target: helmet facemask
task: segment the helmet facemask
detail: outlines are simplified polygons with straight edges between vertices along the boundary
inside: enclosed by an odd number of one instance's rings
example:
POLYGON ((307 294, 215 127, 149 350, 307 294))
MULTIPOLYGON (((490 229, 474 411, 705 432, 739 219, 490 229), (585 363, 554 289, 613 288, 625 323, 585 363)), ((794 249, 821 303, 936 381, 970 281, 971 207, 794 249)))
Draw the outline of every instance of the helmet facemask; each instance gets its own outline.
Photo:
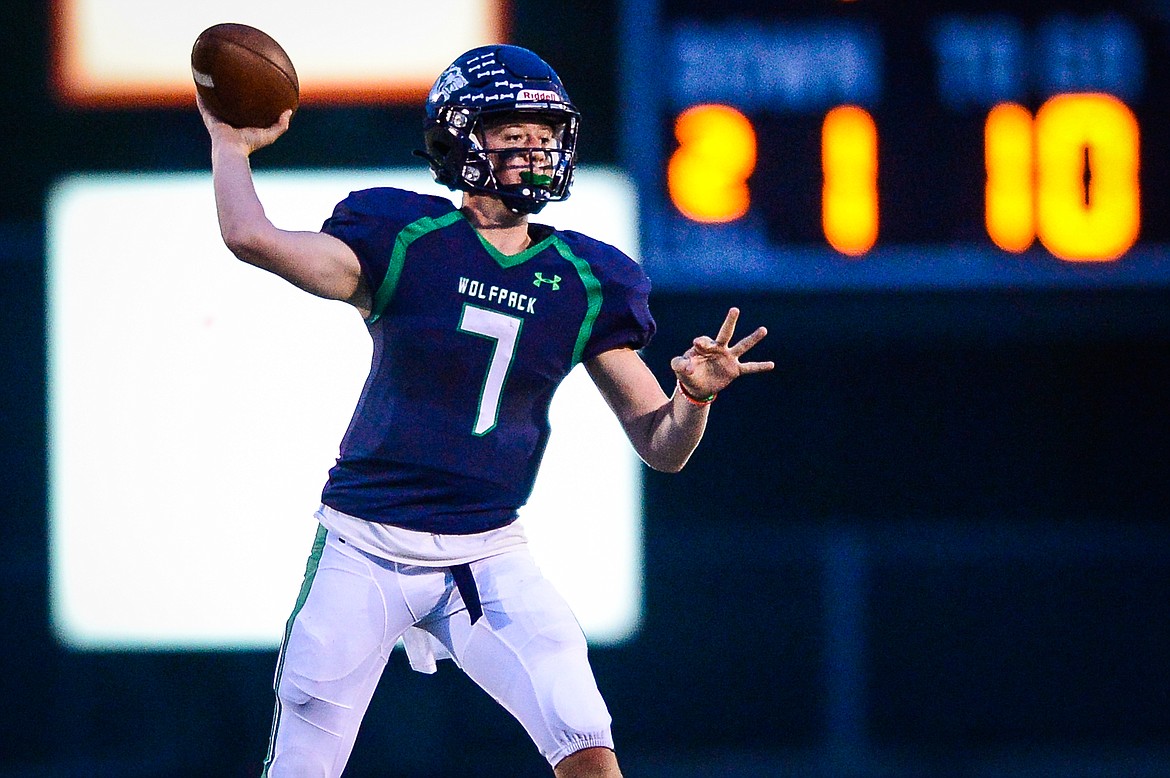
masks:
POLYGON ((536 214, 549 202, 561 201, 568 197, 574 168, 578 115, 572 108, 559 107, 554 110, 512 109, 505 111, 484 111, 457 105, 448 105, 439 110, 437 123, 426 133, 428 152, 437 181, 450 187, 499 197, 504 204, 516 213, 536 214), (511 146, 488 148, 487 136, 491 128, 533 121, 550 127, 551 136, 543 146, 511 146))

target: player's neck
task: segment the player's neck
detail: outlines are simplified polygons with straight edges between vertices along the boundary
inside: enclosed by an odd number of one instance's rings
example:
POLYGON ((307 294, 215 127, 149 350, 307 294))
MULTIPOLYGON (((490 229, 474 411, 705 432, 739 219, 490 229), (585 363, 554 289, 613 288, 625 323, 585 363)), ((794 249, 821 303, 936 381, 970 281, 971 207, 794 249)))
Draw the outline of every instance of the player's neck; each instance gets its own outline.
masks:
POLYGON ((461 211, 470 223, 486 241, 503 254, 509 256, 520 253, 531 245, 528 229, 528 218, 526 214, 517 214, 507 208, 498 198, 468 193, 464 198, 461 211))

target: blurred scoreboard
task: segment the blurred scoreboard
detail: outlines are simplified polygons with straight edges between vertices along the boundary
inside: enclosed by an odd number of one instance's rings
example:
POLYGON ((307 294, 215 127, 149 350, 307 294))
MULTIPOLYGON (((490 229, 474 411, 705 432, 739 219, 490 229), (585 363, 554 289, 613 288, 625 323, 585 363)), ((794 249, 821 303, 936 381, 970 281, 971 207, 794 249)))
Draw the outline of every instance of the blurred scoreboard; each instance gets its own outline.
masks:
POLYGON ((670 0, 630 0, 626 25, 625 155, 641 186, 644 260, 658 288, 880 289, 1000 286, 1108 286, 1170 283, 1170 141, 1167 56, 1170 51, 1170 0, 1078 0, 886 2, 875 0, 782 0, 777 2, 670 0))

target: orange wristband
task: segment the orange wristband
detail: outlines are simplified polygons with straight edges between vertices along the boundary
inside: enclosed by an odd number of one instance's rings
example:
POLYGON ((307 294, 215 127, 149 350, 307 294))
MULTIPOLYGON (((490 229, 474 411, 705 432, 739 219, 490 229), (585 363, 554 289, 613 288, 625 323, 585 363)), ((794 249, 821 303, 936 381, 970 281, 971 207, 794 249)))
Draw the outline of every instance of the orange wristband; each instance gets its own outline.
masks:
POLYGON ((712 403, 717 398, 717 393, 714 393, 705 398, 700 398, 693 396, 686 391, 685 387, 681 384, 681 380, 676 379, 677 387, 684 397, 691 403, 698 406, 706 406, 712 403))

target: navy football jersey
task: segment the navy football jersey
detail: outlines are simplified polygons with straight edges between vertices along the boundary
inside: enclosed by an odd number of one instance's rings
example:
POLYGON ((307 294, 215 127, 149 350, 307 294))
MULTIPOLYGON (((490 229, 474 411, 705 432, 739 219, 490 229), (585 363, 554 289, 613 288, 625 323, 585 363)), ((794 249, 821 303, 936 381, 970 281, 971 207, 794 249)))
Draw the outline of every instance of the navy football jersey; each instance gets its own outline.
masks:
POLYGON ((448 199, 381 187, 350 194, 322 228, 354 249, 374 296, 367 325, 373 341, 372 367, 321 499, 330 507, 359 518, 427 532, 463 535, 503 526, 514 520, 531 491, 549 434, 548 408, 555 389, 573 366, 612 348, 646 346, 656 328, 648 308, 649 281, 639 265, 617 249, 577 233, 532 224, 533 245, 519 255, 505 256, 487 243, 448 199))

